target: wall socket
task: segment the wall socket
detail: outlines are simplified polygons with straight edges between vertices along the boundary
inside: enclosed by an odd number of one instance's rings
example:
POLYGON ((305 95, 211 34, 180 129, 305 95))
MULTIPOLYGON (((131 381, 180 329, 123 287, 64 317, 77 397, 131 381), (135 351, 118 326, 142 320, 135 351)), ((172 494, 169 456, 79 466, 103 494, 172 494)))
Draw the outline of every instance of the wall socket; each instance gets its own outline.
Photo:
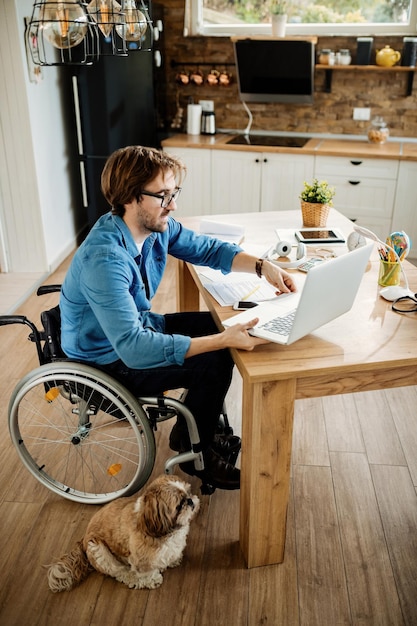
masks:
POLYGON ((210 100, 199 100, 199 103, 202 107, 202 111, 214 111, 214 101, 210 100))
POLYGON ((371 110, 372 109, 368 108, 355 107, 353 110, 353 119, 357 121, 369 121, 370 119, 371 114, 371 110))

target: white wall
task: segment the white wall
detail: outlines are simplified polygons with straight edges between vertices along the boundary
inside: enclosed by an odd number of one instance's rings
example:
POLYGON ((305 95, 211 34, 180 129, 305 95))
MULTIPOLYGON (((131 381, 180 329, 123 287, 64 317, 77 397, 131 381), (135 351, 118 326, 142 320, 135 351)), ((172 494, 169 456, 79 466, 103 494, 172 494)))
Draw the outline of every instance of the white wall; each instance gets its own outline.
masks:
POLYGON ((38 272, 54 270, 76 245, 76 219, 81 207, 75 206, 71 196, 69 169, 69 150, 65 139, 62 112, 62 96, 59 86, 59 70, 54 67, 42 67, 42 82, 30 83, 24 43, 24 17, 32 14, 32 0, 0 0, 0 219, 8 270, 16 272, 38 272))

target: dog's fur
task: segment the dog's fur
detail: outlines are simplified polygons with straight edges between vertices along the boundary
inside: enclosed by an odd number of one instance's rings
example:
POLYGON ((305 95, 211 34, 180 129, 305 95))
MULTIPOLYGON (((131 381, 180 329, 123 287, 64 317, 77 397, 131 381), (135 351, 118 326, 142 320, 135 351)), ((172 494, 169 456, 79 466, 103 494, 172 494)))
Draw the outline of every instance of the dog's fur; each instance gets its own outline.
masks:
POLYGON ((128 498, 120 498, 103 507, 93 516, 82 539, 69 554, 62 556, 60 560, 49 566, 48 579, 50 589, 54 592, 69 591, 84 580, 93 569, 110 576, 132 588, 155 588, 161 585, 163 581, 162 573, 166 568, 178 566, 181 562, 191 521, 199 510, 199 498, 191 494, 190 485, 173 476, 164 476, 158 478, 145 488, 141 495, 128 498))

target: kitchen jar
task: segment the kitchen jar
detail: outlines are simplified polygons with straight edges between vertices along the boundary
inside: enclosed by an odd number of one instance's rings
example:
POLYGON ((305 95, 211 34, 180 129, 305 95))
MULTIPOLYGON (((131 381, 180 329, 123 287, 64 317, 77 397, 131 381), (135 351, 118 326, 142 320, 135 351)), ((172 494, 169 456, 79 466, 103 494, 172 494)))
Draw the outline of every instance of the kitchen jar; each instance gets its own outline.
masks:
POLYGON ((368 130, 368 140, 372 143, 379 144, 383 144, 388 139, 389 135, 389 129, 381 116, 376 116, 372 121, 371 125, 368 130))
POLYGON ((349 50, 347 49, 341 49, 339 52, 339 61, 340 65, 349 65, 351 62, 351 55, 349 50))
POLYGON ((403 37, 403 48, 401 60, 401 65, 404 66, 415 67, 417 59, 417 37, 403 37))
POLYGON ((326 65, 334 65, 335 61, 335 54, 332 50, 328 49, 323 49, 319 54, 319 64, 326 65))

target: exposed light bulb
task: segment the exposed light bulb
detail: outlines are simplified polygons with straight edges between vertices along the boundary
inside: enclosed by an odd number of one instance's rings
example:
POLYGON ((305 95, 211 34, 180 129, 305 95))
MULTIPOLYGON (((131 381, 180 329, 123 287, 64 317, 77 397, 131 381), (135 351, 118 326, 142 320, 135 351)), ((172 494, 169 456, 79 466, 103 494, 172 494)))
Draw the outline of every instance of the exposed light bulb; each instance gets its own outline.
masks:
POLYGON ((40 27, 43 32, 43 36, 55 47, 61 49, 66 49, 76 46, 82 42, 87 32, 87 17, 83 9, 76 0, 66 0, 63 2, 51 2, 47 1, 41 8, 39 18, 41 23, 40 27))
POLYGON ((136 7, 135 0, 125 0, 124 4, 122 7, 121 15, 124 16, 124 22, 116 26, 116 31, 119 36, 126 41, 138 41, 144 36, 147 29, 147 21, 145 15, 139 10, 136 7))
POLYGON ((110 37, 113 26, 120 21, 120 15, 121 5, 115 0, 93 0, 88 4, 87 9, 90 15, 98 25, 99 28, 107 40, 110 37))

